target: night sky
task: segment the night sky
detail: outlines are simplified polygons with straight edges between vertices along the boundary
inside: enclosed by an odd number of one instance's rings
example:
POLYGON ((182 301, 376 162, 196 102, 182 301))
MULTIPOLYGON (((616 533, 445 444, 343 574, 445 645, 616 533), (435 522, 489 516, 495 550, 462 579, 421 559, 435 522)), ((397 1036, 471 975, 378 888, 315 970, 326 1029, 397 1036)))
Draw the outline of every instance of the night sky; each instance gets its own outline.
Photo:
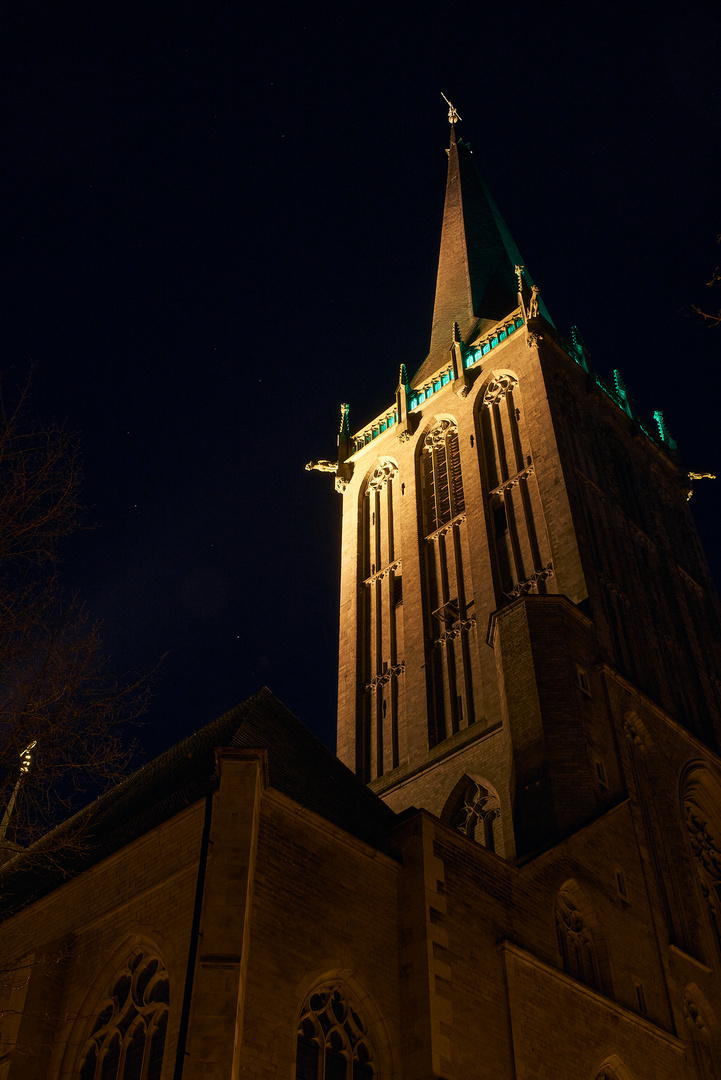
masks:
MULTIPOLYGON (((605 5, 569 3, 295 4, 188 3, 6 0, 0 9, 0 110, 2 114, 0 327, 6 384, 20 384, 34 364, 33 402, 39 415, 64 419, 82 440, 88 526, 64 548, 63 577, 104 624, 104 645, 118 673, 146 671, 166 654, 140 738, 148 754, 163 749, 266 684, 327 743, 334 740, 340 499, 330 477, 303 471, 310 458, 334 457, 339 402, 349 400, 354 431, 391 403, 400 362, 415 372, 428 348, 448 144, 444 91, 464 118, 461 128, 562 334, 577 324, 598 370, 607 377, 618 366, 645 417, 660 407, 689 469, 720 472, 721 328, 708 328, 692 309, 715 302, 705 283, 721 260, 720 113, 721 8, 718 3, 605 5)), ((698 483, 693 505, 709 557, 718 576, 719 481, 698 483)))

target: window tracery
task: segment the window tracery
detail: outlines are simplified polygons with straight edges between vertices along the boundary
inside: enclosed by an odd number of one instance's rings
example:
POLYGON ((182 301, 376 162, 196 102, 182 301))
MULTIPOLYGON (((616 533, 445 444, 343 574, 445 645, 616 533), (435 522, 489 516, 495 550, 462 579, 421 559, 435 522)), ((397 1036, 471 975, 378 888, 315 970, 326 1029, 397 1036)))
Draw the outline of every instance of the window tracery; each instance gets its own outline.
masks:
POLYGON ((595 1075, 594 1080, 633 1080, 630 1073, 615 1053, 599 1070, 595 1075))
POLYGON ((395 523, 398 494, 398 465, 391 459, 380 459, 368 474, 362 491, 360 511, 359 591, 360 657, 357 692, 360 705, 357 732, 357 773, 366 781, 377 778, 397 766, 399 759, 399 719, 401 715, 404 665, 403 652, 402 565, 399 538, 395 523))
POLYGON ((441 419, 424 437, 421 460, 424 525, 425 536, 428 536, 462 512, 465 508, 457 430, 455 423, 448 419, 441 419))
POLYGON ((380 491, 386 485, 388 481, 396 478, 398 474, 398 468, 396 464, 390 460, 382 462, 375 468, 368 481, 366 489, 366 495, 369 496, 371 491, 380 491))
POLYGON ((707 1080, 718 1080, 718 1059, 710 1026, 707 1016, 692 992, 693 988, 689 988, 684 996, 683 1003, 683 1013, 691 1039, 695 1058, 700 1076, 707 1080))
POLYGON ((697 869, 702 894, 709 910, 717 939, 721 945, 721 911, 719 905, 719 896, 721 892, 721 850, 719 838, 716 830, 709 822, 709 813, 687 794, 684 804, 685 823, 697 869))
POLYGON ((359 1012, 350 1001, 342 984, 337 982, 329 982, 318 987, 308 996, 301 1011, 297 1035, 296 1080, 371 1080, 377 1070, 377 1058, 369 1031, 359 1012))
POLYGON ((554 572, 530 445, 522 414, 520 389, 517 377, 508 371, 494 374, 479 399, 478 424, 480 467, 484 485, 489 546, 492 554, 497 600, 501 603, 527 593, 547 593, 554 572))
POLYGON ((574 891, 570 888, 564 887, 558 893, 555 912, 558 944, 564 970, 574 978, 599 991, 602 989, 597 953, 594 937, 581 909, 574 891))
POLYGON ((457 425, 453 419, 441 418, 435 422, 420 440, 419 472, 422 530, 424 539, 424 587, 426 614, 426 642, 429 655, 427 667, 429 714, 429 745, 433 745, 475 721, 473 694, 470 640, 476 629, 472 589, 468 568, 469 560, 464 493, 457 425))
POLYGON ((484 395, 483 404, 487 406, 497 404, 505 397, 507 393, 512 392, 518 384, 518 380, 512 374, 502 374, 490 381, 487 387, 484 395))
POLYGON ((495 794, 476 780, 471 779, 467 784, 457 808, 451 819, 451 826, 464 835, 492 851, 497 849, 495 832, 500 823, 500 801, 495 794))
POLYGON ((704 766, 698 765, 688 773, 682 786, 682 813, 692 855, 697 873, 697 881, 708 912, 718 948, 721 948, 721 784, 711 771, 704 766))
POLYGON ((169 1003, 169 985, 167 971, 159 958, 146 950, 138 950, 131 958, 126 968, 109 986, 107 1002, 98 1015, 81 1058, 78 1080, 159 1080, 162 1067, 169 1003))

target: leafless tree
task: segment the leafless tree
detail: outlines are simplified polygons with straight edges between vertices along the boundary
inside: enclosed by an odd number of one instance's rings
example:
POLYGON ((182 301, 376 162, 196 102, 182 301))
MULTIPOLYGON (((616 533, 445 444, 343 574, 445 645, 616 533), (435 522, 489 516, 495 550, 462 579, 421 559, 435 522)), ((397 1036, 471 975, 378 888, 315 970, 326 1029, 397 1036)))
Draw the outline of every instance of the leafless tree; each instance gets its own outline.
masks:
POLYGON ((129 761, 132 751, 126 725, 144 710, 147 699, 147 682, 123 684, 112 676, 101 647, 99 631, 76 598, 64 599, 58 578, 58 560, 62 542, 81 526, 80 467, 77 440, 60 424, 44 425, 31 420, 26 386, 12 406, 0 399, 0 819, 0 845, 13 841, 25 847, 102 787, 118 780, 129 761), (20 755, 32 745, 30 765, 20 755))
MULTIPOLYGON (((694 304, 693 309, 705 320, 712 325, 721 325, 721 302, 716 310, 708 311, 694 304)), ((706 284, 708 288, 717 289, 721 284, 721 267, 717 266, 713 272, 710 279, 706 284)), ((717 238, 717 242, 721 243, 721 233, 717 238)))

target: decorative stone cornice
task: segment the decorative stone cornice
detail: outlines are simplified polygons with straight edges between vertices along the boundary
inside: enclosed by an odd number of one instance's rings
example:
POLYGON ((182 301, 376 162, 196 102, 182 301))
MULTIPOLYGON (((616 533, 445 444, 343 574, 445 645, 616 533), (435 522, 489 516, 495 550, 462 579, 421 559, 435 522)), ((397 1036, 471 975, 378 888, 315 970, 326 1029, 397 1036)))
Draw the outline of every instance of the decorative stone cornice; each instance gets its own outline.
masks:
POLYGON ((401 660, 396 665, 390 666, 383 672, 372 679, 365 687, 366 691, 373 691, 382 685, 388 684, 392 678, 396 678, 405 672, 405 660, 401 660))
POLYGON ((525 480, 534 473, 534 466, 531 465, 502 483, 490 491, 491 495, 501 494, 515 487, 520 481, 525 480))
POLYGON ((476 628, 476 616, 473 615, 466 619, 459 620, 451 627, 434 640, 434 644, 442 644, 460 637, 462 633, 468 633, 476 628))
POLYGON ((539 582, 546 580, 554 575, 552 563, 549 562, 546 567, 536 572, 528 578, 518 582, 516 586, 511 591, 506 594, 510 599, 514 599, 522 595, 532 592, 536 589, 539 582))
POLYGON ((433 532, 427 535, 426 540, 433 541, 437 541, 439 537, 444 536, 454 528, 466 521, 466 513, 462 512, 441 526, 433 532))
POLYGON ((391 571, 396 571, 400 569, 403 561, 399 558, 385 567, 369 576, 363 580, 363 584, 369 587, 379 580, 383 580, 388 577, 391 571))

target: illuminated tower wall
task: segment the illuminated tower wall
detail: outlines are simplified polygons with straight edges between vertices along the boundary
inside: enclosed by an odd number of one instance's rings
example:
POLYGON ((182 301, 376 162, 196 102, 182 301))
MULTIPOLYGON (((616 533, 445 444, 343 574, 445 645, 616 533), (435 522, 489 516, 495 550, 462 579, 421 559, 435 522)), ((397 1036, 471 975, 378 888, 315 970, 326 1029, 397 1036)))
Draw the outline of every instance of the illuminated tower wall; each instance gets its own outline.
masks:
POLYGON ((464 143, 452 131, 430 354, 412 380, 402 365, 394 403, 362 431, 343 434, 336 486, 343 494, 338 755, 395 809, 421 805, 449 821, 471 814, 478 826, 490 805, 497 823, 486 839, 508 857, 546 844, 594 816, 624 790, 606 682, 619 679, 714 748, 720 728, 718 607, 688 507, 689 482, 660 415, 653 429, 638 418, 619 373, 611 386, 592 370, 582 345, 557 333, 464 143))

